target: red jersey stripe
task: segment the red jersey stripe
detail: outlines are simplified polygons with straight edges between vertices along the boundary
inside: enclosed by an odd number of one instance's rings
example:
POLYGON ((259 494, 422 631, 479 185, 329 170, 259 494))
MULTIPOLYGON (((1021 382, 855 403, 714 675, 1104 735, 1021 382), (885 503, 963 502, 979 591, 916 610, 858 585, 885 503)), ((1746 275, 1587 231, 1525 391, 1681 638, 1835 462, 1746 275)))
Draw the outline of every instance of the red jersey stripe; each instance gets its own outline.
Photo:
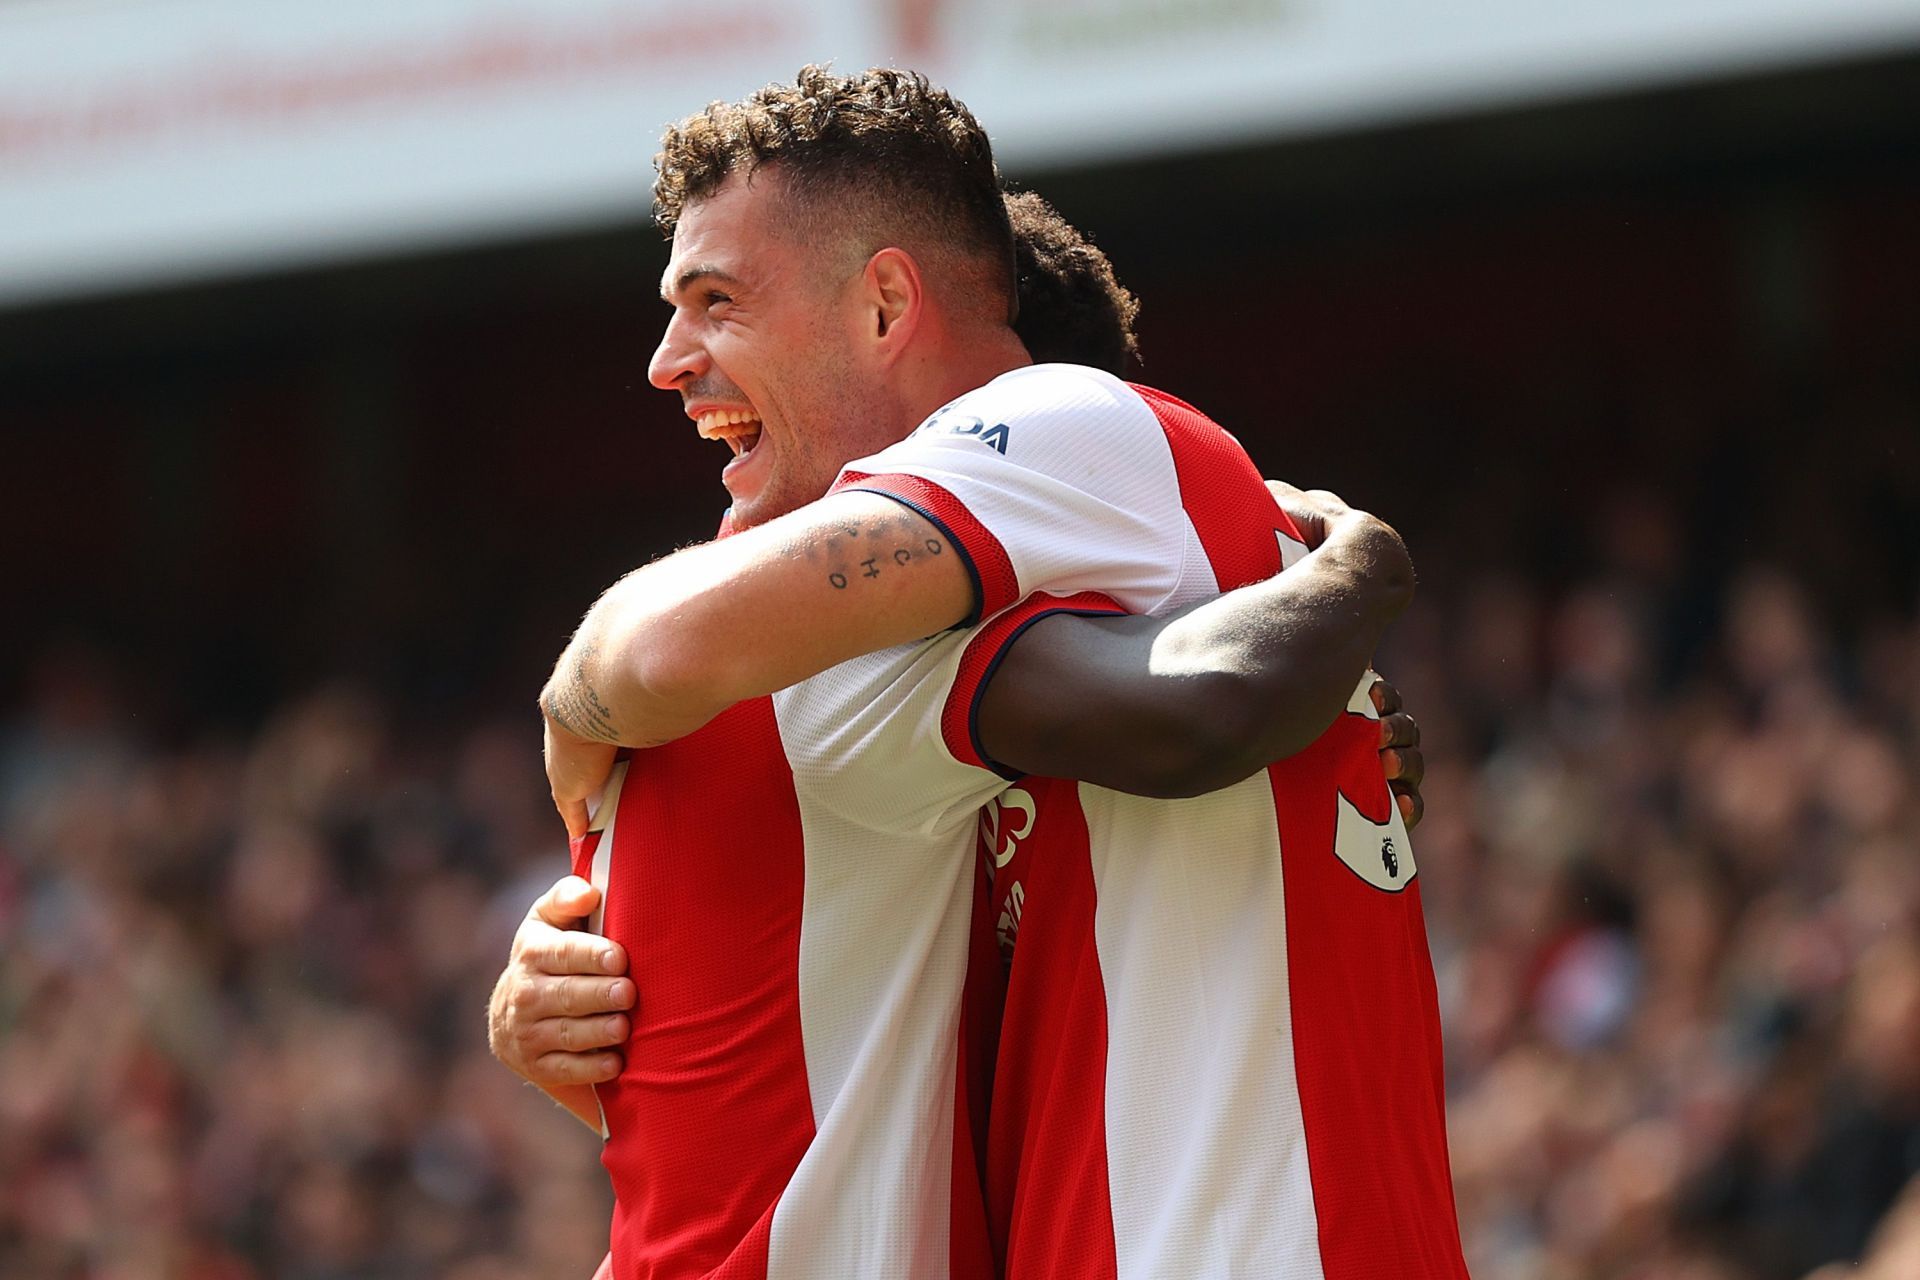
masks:
POLYGON ((1385 824, 1393 802, 1379 769, 1355 770, 1352 762, 1372 760, 1378 743, 1378 721, 1349 712, 1305 751, 1270 770, 1283 850, 1315 851, 1320 856, 1282 856, 1288 903, 1288 948, 1297 1076, 1314 1186, 1323 1268, 1327 1280, 1358 1280, 1383 1274, 1464 1280, 1447 1150, 1437 1000, 1416 877, 1399 893, 1381 892, 1336 857, 1318 853, 1335 845, 1341 795, 1369 820, 1385 824))
POLYGON ((997 874, 1018 880, 1015 912, 1022 980, 1035 974, 1047 997, 1009 1002, 1001 1030, 1002 1042, 1020 1049, 999 1059, 990 1124, 989 1220, 1008 1275, 1066 1280, 1114 1280, 1117 1264, 1107 1166, 1105 1099, 1108 1045, 1106 995, 1093 918, 1098 897, 1086 851, 1087 823, 1072 780, 1035 779, 1021 809, 1047 828, 1029 827, 1024 835, 1047 843, 1047 854, 1023 860, 1008 811, 1003 811, 990 857, 1006 859, 997 874))
POLYGON ((996 772, 1012 780, 1022 775, 989 758, 979 738, 977 720, 980 701, 987 685, 1013 643, 1033 624, 1054 613, 1069 613, 1081 616, 1124 613, 1124 609, 1107 597, 1091 591, 1067 597, 1037 594, 983 625, 968 643, 942 713, 942 734, 948 749, 957 760, 996 772))
MULTIPOLYGON (((1387 823, 1393 803, 1377 761, 1378 721, 1350 712, 1305 751, 1269 769, 1281 843, 1295 1064, 1325 1280, 1359 1280, 1389 1274, 1417 1277, 1463 1277, 1446 1144, 1436 994, 1416 882, 1400 893, 1381 893, 1333 856, 1340 794, 1373 823, 1387 823), (1399 1063, 1424 1063, 1428 1069, 1409 1085, 1370 1086, 1399 1063), (1380 946, 1396 934, 1408 939, 1404 946, 1380 946)), ((1297 527, 1272 501, 1249 458, 1190 405, 1150 388, 1138 388, 1168 431, 1186 509, 1224 591, 1270 576, 1280 567, 1274 530, 1301 541, 1297 527)))
POLYGON ((612 1136, 602 1155, 617 1194, 612 1237, 615 1274, 622 1280, 711 1275, 764 1275, 769 1216, 815 1133, 796 987, 804 866, 798 802, 769 699, 737 704, 691 736, 638 754, 618 800, 617 823, 624 834, 605 903, 606 933, 626 946, 639 1009, 620 1078, 598 1090, 612 1136), (754 832, 758 848, 740 848, 740 832, 754 832), (714 821, 711 808, 724 800, 726 821, 714 821))

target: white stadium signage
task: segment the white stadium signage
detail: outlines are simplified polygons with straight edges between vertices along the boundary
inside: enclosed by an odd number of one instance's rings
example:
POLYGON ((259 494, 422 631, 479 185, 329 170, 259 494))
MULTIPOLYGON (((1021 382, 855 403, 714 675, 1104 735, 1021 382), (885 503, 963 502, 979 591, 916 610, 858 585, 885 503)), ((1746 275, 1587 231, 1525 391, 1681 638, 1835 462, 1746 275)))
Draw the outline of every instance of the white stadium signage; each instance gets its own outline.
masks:
POLYGON ((222 0, 20 0, 0 6, 0 304, 610 223, 644 209, 654 143, 662 124, 716 97, 733 97, 808 62, 917 65, 964 96, 993 130, 1004 161, 1013 170, 1209 146, 1920 44, 1920 0, 1094 0, 821 0, 805 6, 730 0, 695 7, 655 0, 339 0, 301 6, 222 0))

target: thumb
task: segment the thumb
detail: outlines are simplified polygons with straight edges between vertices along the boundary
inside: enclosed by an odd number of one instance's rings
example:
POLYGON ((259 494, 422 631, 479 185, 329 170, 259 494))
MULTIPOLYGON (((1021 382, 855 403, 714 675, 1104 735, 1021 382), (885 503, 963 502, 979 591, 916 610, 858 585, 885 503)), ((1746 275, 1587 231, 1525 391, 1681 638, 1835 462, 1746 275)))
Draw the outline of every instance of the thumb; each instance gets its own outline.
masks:
POLYGON ((591 883, 578 876, 568 875, 556 882, 534 905, 534 914, 544 922, 555 927, 564 928, 590 915, 600 902, 601 893, 591 883))

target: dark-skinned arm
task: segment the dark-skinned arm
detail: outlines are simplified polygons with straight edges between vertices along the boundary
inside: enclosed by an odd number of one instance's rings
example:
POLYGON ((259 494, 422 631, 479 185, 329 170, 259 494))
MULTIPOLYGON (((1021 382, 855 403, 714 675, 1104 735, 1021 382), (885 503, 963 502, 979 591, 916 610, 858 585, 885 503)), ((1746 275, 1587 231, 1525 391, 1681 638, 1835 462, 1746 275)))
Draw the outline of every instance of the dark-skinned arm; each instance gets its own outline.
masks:
POLYGON ((1384 523, 1323 493, 1305 494, 1275 485, 1276 494, 1320 544, 1283 574, 1164 617, 1051 615, 1032 625, 1013 643, 982 697, 977 723, 982 745, 993 759, 1020 772, 1079 779, 1124 792, 1155 797, 1193 797, 1232 784, 1310 745, 1346 707, 1387 627, 1412 598, 1413 568, 1399 536, 1384 523))

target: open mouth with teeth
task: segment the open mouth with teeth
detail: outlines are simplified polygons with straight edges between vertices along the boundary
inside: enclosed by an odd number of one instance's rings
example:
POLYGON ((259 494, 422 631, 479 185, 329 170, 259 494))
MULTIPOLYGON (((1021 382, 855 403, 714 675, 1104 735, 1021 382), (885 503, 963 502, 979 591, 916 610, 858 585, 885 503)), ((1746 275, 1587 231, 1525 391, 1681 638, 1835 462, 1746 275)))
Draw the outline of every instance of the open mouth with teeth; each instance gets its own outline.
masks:
POLYGON ((751 451, 758 442, 761 434, 762 424, 758 416, 750 409, 708 411, 698 417, 696 424, 699 435, 704 438, 724 440, 736 456, 742 456, 751 451))

